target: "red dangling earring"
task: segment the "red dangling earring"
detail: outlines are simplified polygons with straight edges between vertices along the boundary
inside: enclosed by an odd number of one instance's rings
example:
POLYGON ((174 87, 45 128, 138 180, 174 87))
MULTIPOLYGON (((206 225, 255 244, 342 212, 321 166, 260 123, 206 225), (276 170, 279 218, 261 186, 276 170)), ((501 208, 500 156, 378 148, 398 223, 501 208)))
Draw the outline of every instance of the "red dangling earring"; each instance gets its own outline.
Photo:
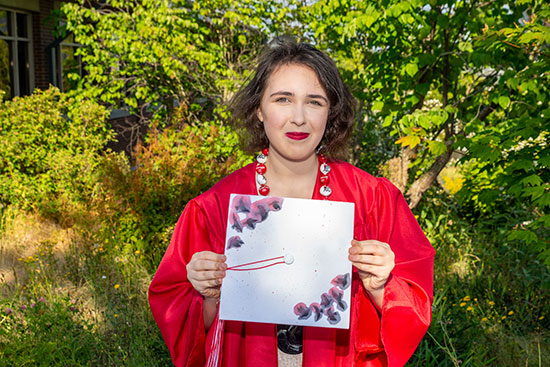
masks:
POLYGON ((256 181, 260 186, 258 192, 263 196, 268 196, 270 189, 267 184, 267 180, 265 176, 266 169, 266 165, 267 157, 269 153, 269 148, 264 148, 260 154, 256 158, 257 163, 256 166, 256 171, 257 175, 256 177, 256 181))

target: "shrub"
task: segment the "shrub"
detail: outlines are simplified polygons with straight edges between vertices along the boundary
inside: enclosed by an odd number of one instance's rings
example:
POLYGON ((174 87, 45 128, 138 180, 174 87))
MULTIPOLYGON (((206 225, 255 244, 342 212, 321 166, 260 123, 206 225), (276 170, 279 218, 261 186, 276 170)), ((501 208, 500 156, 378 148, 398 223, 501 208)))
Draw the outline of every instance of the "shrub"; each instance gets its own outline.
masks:
POLYGON ((155 269, 164 253, 175 223, 187 202, 207 189, 220 179, 246 163, 250 159, 237 148, 238 142, 236 134, 227 127, 217 122, 207 122, 197 126, 186 124, 174 126, 161 131, 153 127, 149 132, 145 144, 138 144, 133 151, 133 167, 125 155, 117 154, 106 155, 101 165, 100 188, 94 198, 94 207, 98 213, 101 224, 99 241, 109 244, 105 247, 126 253, 139 253, 150 270, 155 269))
POLYGON ((24 97, 17 97, 10 101, 0 101, 0 174, 0 206, 14 205, 24 209, 37 209, 44 215, 60 219, 68 212, 75 211, 90 193, 94 182, 94 173, 101 151, 113 135, 106 123, 107 110, 91 100, 78 100, 63 94, 56 88, 51 88, 45 91, 37 91, 32 95, 24 97))

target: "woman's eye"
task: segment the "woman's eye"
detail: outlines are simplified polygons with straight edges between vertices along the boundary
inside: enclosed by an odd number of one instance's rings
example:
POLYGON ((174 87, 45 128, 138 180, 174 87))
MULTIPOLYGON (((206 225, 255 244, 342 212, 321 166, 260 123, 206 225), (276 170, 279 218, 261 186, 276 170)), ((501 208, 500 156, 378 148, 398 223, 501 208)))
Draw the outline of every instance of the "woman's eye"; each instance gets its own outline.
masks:
POLYGON ((318 106, 322 106, 321 102, 320 102, 316 100, 313 100, 309 102, 312 104, 318 106))
POLYGON ((279 102, 284 103, 289 102, 289 99, 285 97, 281 97, 277 99, 276 98, 276 102, 279 102))

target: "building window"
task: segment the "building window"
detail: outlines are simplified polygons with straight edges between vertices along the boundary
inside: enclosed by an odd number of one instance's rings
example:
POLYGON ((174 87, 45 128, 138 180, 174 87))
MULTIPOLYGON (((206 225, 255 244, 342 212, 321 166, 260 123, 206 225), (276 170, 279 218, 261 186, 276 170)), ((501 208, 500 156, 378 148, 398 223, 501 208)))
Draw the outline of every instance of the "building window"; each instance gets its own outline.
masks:
POLYGON ((74 36, 70 34, 63 39, 57 39, 50 48, 51 62, 54 68, 52 78, 52 84, 56 86, 62 91, 67 91, 77 87, 80 79, 83 75, 84 71, 81 56, 76 54, 76 50, 82 45, 74 42, 74 36))
POLYGON ((31 35, 31 16, 25 13, 0 9, 0 90, 5 91, 5 97, 10 98, 15 96, 30 95, 34 87, 32 60, 31 35))

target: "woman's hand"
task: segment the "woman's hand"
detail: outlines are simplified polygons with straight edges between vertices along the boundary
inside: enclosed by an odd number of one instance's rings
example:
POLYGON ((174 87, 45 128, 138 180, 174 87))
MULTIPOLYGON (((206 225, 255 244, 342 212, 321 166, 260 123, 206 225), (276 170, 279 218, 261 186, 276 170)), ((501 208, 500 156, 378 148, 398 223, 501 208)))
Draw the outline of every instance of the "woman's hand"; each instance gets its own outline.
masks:
POLYGON ((207 300, 218 300, 220 296, 220 286, 225 275, 225 271, 227 267, 225 263, 226 259, 225 255, 215 253, 208 251, 194 253, 186 267, 187 273, 187 277, 195 289, 207 300))
POLYGON ((356 268, 365 289, 369 294, 380 310, 383 301, 384 287, 395 265, 395 255, 388 244, 375 240, 368 240, 362 241, 352 240, 352 246, 349 250, 349 259, 356 268))

